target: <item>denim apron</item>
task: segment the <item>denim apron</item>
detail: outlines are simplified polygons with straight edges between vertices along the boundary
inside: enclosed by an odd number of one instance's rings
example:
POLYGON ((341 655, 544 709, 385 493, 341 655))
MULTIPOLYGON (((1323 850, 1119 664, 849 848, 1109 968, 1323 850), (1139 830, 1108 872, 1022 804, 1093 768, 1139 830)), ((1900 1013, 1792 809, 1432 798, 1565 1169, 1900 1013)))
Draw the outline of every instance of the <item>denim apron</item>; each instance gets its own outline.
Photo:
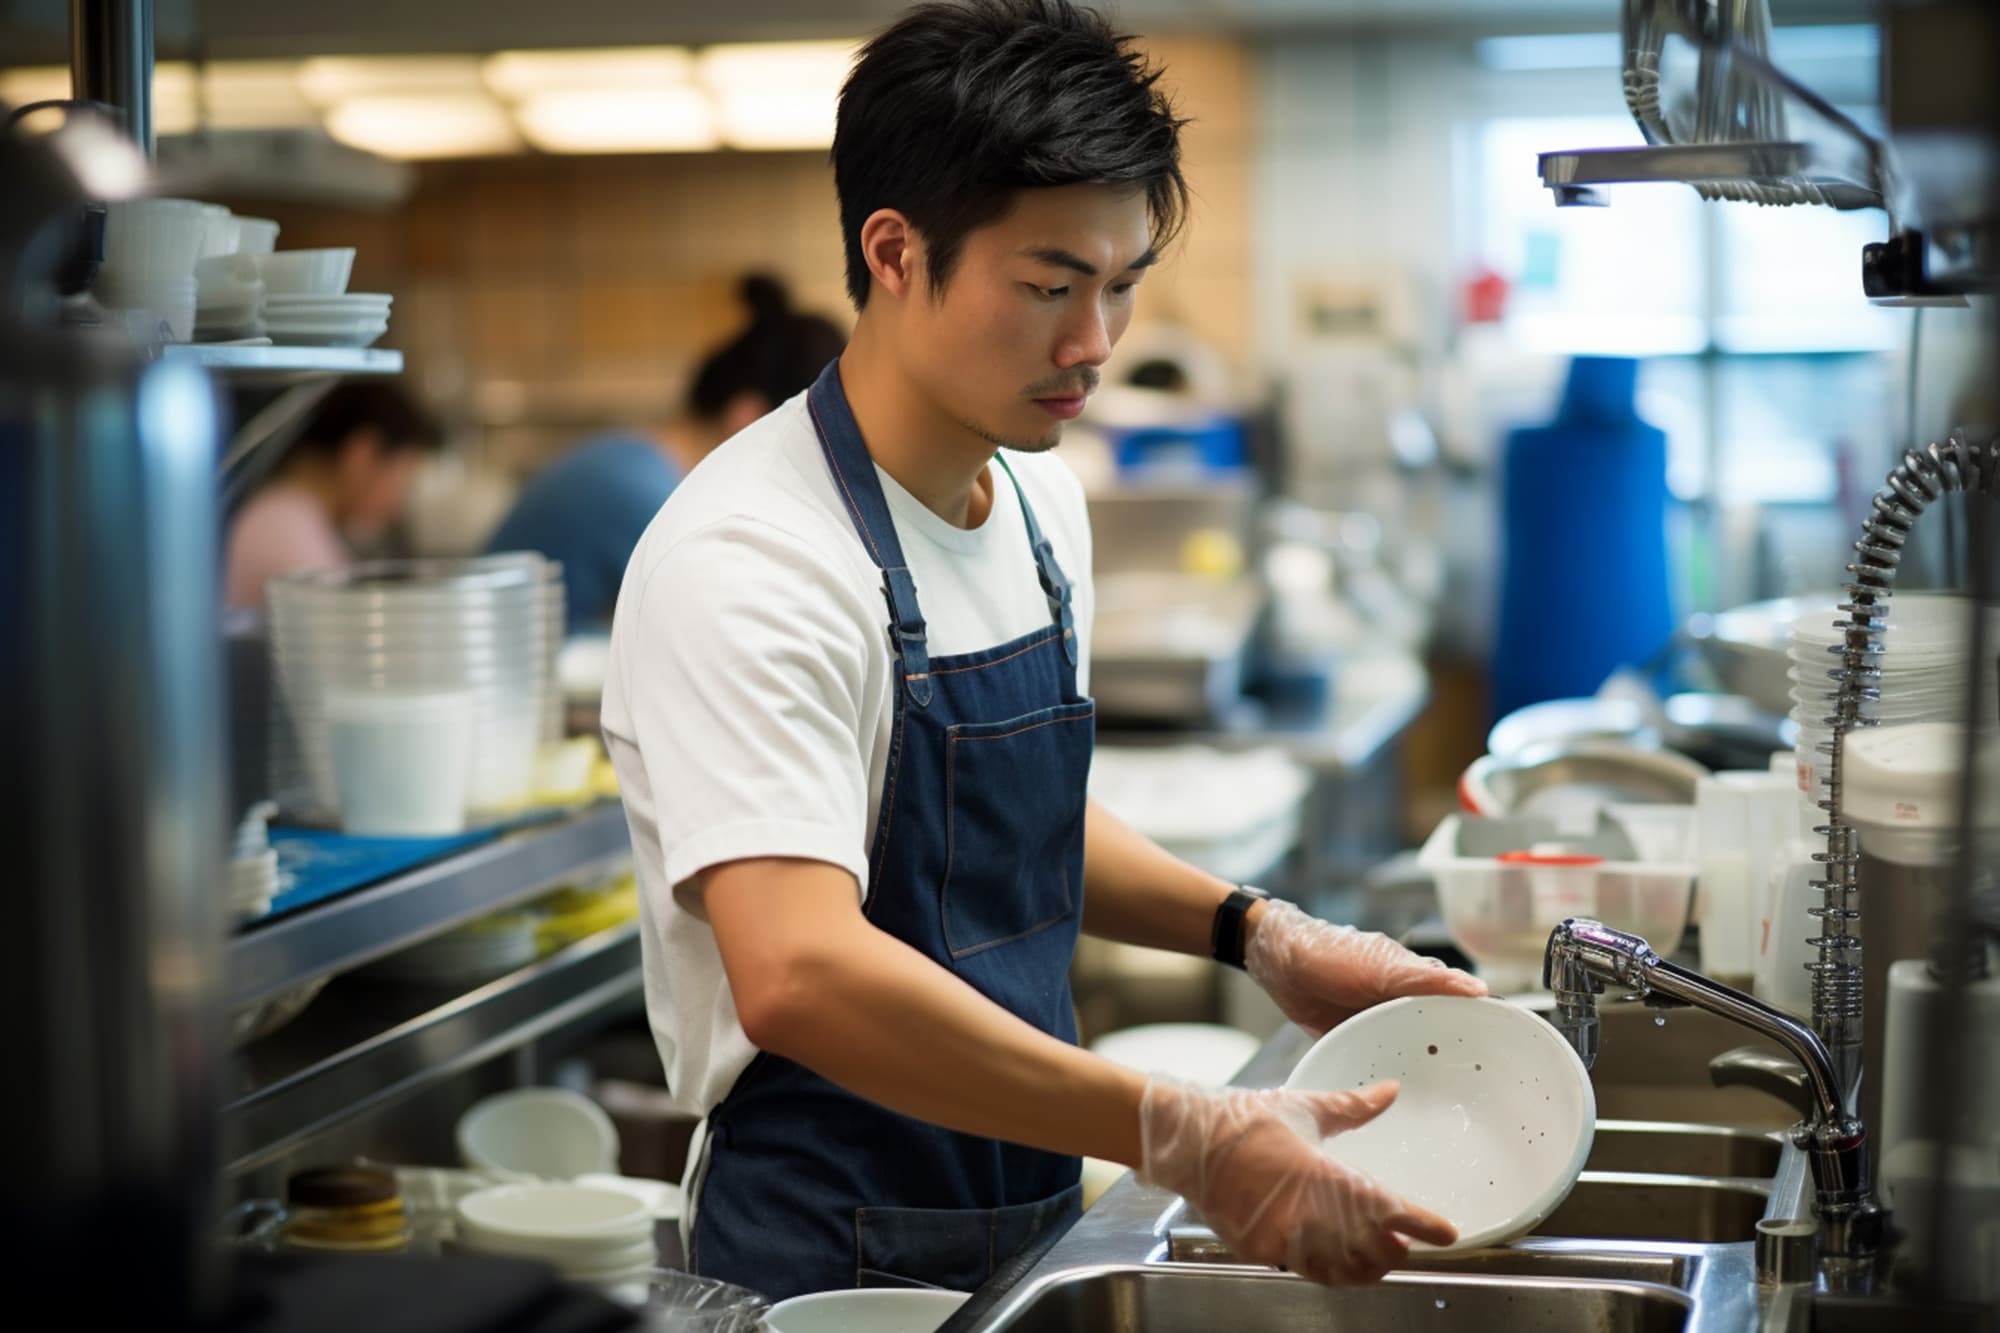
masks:
MULTIPOLYGON (((1072 1043, 1076 1040, 1069 973, 1081 916, 1085 788, 1094 735, 1094 704, 1078 695, 1071 590, 1022 493, 1020 504, 1051 622, 1033 634, 973 653, 931 658, 912 580, 872 462, 844 396, 836 361, 814 383, 807 399, 825 457, 857 531, 883 577, 896 685, 887 768, 870 854, 866 918, 1037 1028, 1072 1043)), ((1081 1212, 1078 1159, 951 1131, 892 1112, 776 1055, 761 1051, 710 1117, 689 1262, 695 1272, 748 1286, 774 1299, 834 1288, 926 1285, 969 1291, 1049 1228, 1067 1227, 1081 1212)))

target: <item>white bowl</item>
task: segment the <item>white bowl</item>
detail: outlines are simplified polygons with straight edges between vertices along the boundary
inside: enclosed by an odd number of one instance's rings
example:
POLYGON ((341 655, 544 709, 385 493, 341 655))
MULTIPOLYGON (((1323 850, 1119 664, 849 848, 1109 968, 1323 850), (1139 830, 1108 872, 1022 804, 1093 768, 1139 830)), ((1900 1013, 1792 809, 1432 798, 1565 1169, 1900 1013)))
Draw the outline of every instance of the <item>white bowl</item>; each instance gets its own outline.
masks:
POLYGON ((1186 1023, 1163 1023, 1137 1026, 1104 1034, 1090 1044, 1090 1050, 1103 1058, 1141 1072, 1166 1074, 1212 1088, 1225 1087, 1256 1053, 1260 1045, 1256 1038, 1235 1028, 1214 1024, 1186 1023))
POLYGON ((772 1307, 765 1316, 765 1327, 775 1333, 935 1333, 969 1298, 969 1294, 941 1291, 887 1288, 831 1291, 790 1298, 772 1307))
POLYGON ((660 1180, 603 1173, 589 1173, 576 1178, 575 1184, 629 1194, 645 1205, 652 1217, 659 1221, 679 1221, 685 1209, 685 1197, 681 1186, 660 1180))
POLYGON ((273 252, 280 228, 275 220, 237 216, 235 220, 238 234, 237 252, 248 255, 266 255, 273 252))
POLYGON ((187 199, 152 198, 108 203, 104 243, 104 260, 99 280, 130 281, 150 278, 191 276, 203 237, 206 205, 187 199))
POLYGON ((620 1137, 607 1112, 583 1095, 559 1088, 523 1088, 481 1099, 461 1117, 455 1130, 458 1147, 465 1164, 473 1168, 515 1171, 556 1179, 568 1179, 591 1172, 616 1172, 620 1137))
POLYGON ((257 268, 269 294, 337 295, 345 291, 356 253, 353 247, 277 251, 256 257, 257 268))
POLYGON ((238 250, 240 238, 240 226, 228 209, 221 205, 203 204, 201 233, 197 253, 199 258, 230 255, 238 250))
POLYGON ((1451 1220, 1460 1232, 1452 1250, 1492 1246, 1527 1233, 1563 1202, 1583 1168, 1594 1134, 1597 1106, 1583 1062, 1549 1023, 1524 1008, 1495 999, 1411 997, 1378 1005, 1337 1026, 1305 1054, 1285 1086, 1320 1091, 1358 1089, 1389 1078, 1401 1081, 1395 1104, 1366 1126, 1332 1136, 1324 1146, 1334 1159, 1368 1174, 1388 1191, 1451 1220))

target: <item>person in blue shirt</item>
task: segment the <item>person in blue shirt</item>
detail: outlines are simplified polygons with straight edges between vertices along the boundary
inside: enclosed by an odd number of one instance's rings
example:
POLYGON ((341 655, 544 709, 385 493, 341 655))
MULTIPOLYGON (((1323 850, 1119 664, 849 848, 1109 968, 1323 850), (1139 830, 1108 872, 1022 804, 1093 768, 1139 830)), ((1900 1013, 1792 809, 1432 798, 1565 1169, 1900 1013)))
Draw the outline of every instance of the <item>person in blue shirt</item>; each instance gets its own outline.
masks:
POLYGON ((654 431, 623 431, 588 439, 533 477, 487 542, 487 552, 534 550, 563 565, 568 633, 607 627, 627 562, 642 533, 682 477, 718 445, 810 385, 824 366, 842 353, 846 336, 825 317, 793 310, 787 288, 770 276, 754 273, 744 278, 740 293, 752 316, 743 332, 708 355, 696 371, 682 419, 654 431))

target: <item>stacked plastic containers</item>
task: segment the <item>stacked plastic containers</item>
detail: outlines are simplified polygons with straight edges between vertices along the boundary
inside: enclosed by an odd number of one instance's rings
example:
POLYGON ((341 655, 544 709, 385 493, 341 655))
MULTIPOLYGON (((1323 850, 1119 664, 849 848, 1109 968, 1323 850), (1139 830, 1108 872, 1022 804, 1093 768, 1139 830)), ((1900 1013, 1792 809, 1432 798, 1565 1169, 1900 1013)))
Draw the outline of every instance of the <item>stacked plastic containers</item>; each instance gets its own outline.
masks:
MULTIPOLYGON (((1963 709, 1971 666, 1965 640, 1971 613, 1966 598, 1946 594, 1900 593, 1890 599, 1880 667, 1879 699, 1863 704, 1863 717, 1873 724, 1888 725, 1957 720, 1963 709)), ((1844 612, 1824 609, 1801 617, 1793 624, 1790 668, 1792 716, 1798 727, 1797 764, 1799 788, 1816 800, 1823 798, 1830 763, 1831 719, 1844 639, 1836 624, 1847 619, 1844 612)), ((1992 663, 1987 663, 1981 726, 1994 725, 1996 700, 1992 663)), ((1993 615, 1989 641, 2000 641, 2000 615, 1993 615)))
POLYGON ((558 722, 560 704, 554 668, 564 622, 561 566, 530 553, 511 553, 463 560, 383 561, 283 577, 268 585, 275 684, 272 768, 280 802, 291 816, 375 836, 440 836, 518 808, 533 793, 536 751, 558 722))

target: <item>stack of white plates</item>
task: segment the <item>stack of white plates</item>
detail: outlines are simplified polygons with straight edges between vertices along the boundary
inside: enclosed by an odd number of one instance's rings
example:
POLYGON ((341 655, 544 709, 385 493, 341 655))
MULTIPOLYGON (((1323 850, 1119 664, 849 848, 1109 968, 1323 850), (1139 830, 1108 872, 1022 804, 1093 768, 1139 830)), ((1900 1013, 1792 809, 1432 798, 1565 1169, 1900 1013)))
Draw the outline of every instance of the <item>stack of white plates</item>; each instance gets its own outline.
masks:
MULTIPOLYGON (((1903 593, 1887 601, 1878 700, 1863 703, 1862 718, 1884 725, 1961 720, 1970 681, 1970 655, 1966 638, 1972 610, 1966 597, 1933 593, 1903 593)), ((1791 715, 1798 727, 1797 757, 1801 787, 1815 797, 1821 796, 1830 760, 1823 748, 1831 743, 1832 698, 1837 690, 1847 613, 1836 610, 1803 615, 1793 623, 1790 653, 1791 715)), ((1993 725, 1997 709, 1993 665, 1987 664, 1980 725, 1993 725)), ((1989 615, 1988 640, 2000 645, 2000 614, 1989 615)))
POLYGON ((263 297, 262 318, 266 332, 279 344, 364 347, 376 342, 387 330, 392 296, 384 293, 301 294, 268 293, 263 297))
POLYGON ((537 749, 559 704, 554 666, 562 625, 560 566, 529 552, 461 560, 382 561, 273 579, 268 588, 277 716, 272 733, 273 775, 281 804, 297 818, 338 823, 341 811, 332 740, 335 707, 376 693, 386 698, 448 693, 469 699, 466 809, 475 816, 506 813, 532 794, 537 749))
POLYGON ((498 1185, 466 1195, 457 1205, 457 1247, 464 1251, 538 1260, 554 1266, 566 1280, 609 1284, 630 1281, 658 1264, 654 1211, 643 1200, 623 1191, 552 1182, 498 1185))

